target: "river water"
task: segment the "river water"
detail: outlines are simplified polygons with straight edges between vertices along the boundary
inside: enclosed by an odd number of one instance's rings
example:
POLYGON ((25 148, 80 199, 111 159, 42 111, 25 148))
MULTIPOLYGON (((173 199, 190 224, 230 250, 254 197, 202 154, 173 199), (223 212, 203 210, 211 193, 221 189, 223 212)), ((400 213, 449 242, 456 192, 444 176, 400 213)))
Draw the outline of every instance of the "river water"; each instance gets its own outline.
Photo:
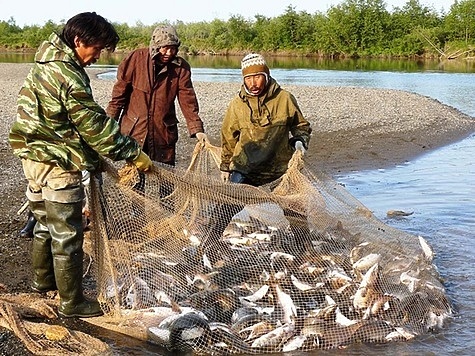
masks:
MULTIPOLYGON (((425 237, 435 251, 435 263, 445 284, 448 295, 456 310, 455 316, 440 332, 424 336, 410 342, 381 345, 358 345, 345 350, 338 350, 338 354, 355 355, 388 353, 398 355, 445 355, 449 354, 472 355, 475 349, 475 266, 473 254, 475 250, 475 134, 458 142, 431 152, 399 166, 376 170, 356 171, 333 177, 339 182, 379 218, 387 224, 408 232, 425 237), (385 216, 387 210, 401 210, 414 213, 406 218, 390 219, 385 216)), ((475 73, 448 73, 437 71, 406 72, 321 70, 303 69, 271 69, 271 74, 282 85, 350 86, 397 89, 413 92, 434 98, 475 118, 475 73)), ((241 80, 240 69, 228 69, 194 68, 193 81, 216 81, 225 82, 241 80)), ((139 344, 132 346, 116 345, 118 353, 151 354, 158 350, 148 345, 139 344)), ((115 71, 103 75, 104 79, 114 79, 115 71)))

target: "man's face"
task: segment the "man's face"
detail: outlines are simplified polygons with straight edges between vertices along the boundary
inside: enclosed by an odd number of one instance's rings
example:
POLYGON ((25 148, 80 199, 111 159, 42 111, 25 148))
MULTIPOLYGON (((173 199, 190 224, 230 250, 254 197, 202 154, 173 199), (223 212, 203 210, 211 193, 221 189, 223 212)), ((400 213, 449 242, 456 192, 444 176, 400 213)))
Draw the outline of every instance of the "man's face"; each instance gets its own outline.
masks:
POLYGON ((264 74, 256 74, 254 75, 250 75, 245 77, 244 79, 244 83, 247 89, 252 95, 257 96, 261 94, 264 90, 266 85, 266 78, 264 74))
POLYGON ((171 61, 176 55, 178 51, 178 50, 177 46, 165 46, 160 48, 158 54, 158 58, 161 62, 166 64, 167 63, 171 61))
POLYGON ((77 37, 75 39, 75 51, 76 55, 80 62, 83 67, 93 64, 100 58, 100 55, 104 47, 99 45, 87 46, 77 37))

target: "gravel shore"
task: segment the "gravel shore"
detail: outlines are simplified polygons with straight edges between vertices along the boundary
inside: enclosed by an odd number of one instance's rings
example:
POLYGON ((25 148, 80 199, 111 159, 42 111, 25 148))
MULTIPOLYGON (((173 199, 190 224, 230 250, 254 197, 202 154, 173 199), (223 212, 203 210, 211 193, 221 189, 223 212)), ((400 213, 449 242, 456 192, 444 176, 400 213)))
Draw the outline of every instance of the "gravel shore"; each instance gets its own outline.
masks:
MULTIPOLYGON (((283 86, 295 95, 305 116, 312 123, 313 133, 305 159, 307 165, 323 171, 331 175, 356 170, 372 169, 389 167, 403 162, 442 146, 463 139, 475 131, 475 119, 433 99, 416 94, 395 90, 341 87, 283 86)), ((0 192, 4 198, 0 203, 0 213, 22 224, 24 219, 15 214, 24 201, 25 183, 19 160, 12 155, 8 140, 8 133, 16 115, 16 101, 18 93, 32 64, 0 63, 0 160, 2 167, 2 179, 0 183, 0 192)), ((205 127, 211 142, 218 146, 220 142, 220 128, 223 115, 229 102, 239 89, 240 83, 220 83, 194 82, 205 127)), ((196 140, 189 138, 180 109, 177 107, 180 123, 180 137, 177 147, 177 166, 183 168, 188 166, 196 140)), ((110 97, 114 80, 96 79, 102 69, 88 68, 95 99, 105 108, 110 97)), ((7 218, 4 224, 11 227, 7 218)), ((18 232, 14 226, 14 235, 18 232)))

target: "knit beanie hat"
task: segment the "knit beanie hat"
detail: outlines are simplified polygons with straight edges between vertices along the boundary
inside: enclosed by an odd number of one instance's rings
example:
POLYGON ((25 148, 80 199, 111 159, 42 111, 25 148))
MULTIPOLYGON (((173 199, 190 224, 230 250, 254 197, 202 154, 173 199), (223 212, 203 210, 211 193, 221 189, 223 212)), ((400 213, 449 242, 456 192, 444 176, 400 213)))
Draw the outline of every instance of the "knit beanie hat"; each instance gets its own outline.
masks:
POLYGON ((259 54, 255 53, 250 53, 243 58, 241 62, 241 66, 242 72, 243 77, 259 74, 264 74, 267 80, 270 74, 269 69, 263 56, 259 54))
POLYGON ((181 43, 179 39, 175 28, 171 26, 158 26, 153 32, 151 39, 149 48, 150 54, 152 58, 157 55, 161 47, 170 46, 175 46, 179 47, 181 43))

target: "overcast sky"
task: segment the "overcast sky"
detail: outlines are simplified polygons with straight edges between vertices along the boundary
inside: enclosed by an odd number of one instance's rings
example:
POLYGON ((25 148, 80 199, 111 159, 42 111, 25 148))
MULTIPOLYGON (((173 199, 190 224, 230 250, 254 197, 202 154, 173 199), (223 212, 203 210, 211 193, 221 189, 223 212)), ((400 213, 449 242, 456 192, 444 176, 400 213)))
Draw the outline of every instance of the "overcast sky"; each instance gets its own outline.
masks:
MULTIPOLYGON (((216 18, 226 21, 232 15, 241 15, 245 18, 253 19, 256 14, 268 17, 273 17, 283 14, 288 6, 292 5, 297 12, 304 11, 312 14, 318 11, 325 12, 330 6, 340 4, 342 0, 206 0, 170 0, 166 1, 140 0, 81 0, 77 1, 57 0, 0 0, 0 21, 8 21, 12 16, 18 26, 31 25, 42 25, 49 20, 58 23, 71 17, 78 13, 86 11, 95 11, 112 22, 125 23, 133 26, 139 21, 145 25, 150 25, 167 20, 173 22, 179 20, 185 22, 211 21, 216 18)), ((443 10, 448 11, 455 0, 419 0, 422 5, 431 6, 438 11, 443 10)), ((402 7, 408 0, 386 0, 387 8, 390 12, 393 7, 402 7)))

